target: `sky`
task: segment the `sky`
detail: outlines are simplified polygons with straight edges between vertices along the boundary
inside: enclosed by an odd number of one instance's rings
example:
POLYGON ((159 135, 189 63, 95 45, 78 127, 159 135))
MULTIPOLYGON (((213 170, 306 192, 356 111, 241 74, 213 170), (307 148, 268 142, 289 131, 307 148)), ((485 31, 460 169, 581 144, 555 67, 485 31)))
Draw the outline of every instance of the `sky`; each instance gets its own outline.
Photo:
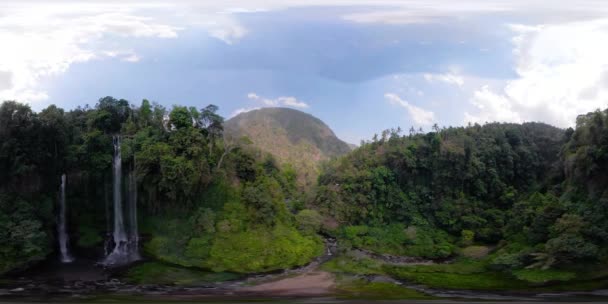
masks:
POLYGON ((422 128, 428 131, 435 122, 440 126, 461 126, 469 123, 542 121, 559 127, 573 127, 577 115, 608 107, 608 6, 605 1, 475 0, 277 0, 173 1, 151 0, 68 1, 0 0, 0 100, 15 100, 29 104, 37 111, 54 104, 68 110, 87 104, 93 107, 99 98, 109 96, 126 99, 138 105, 144 97, 168 107, 176 104, 200 107, 216 104, 226 118, 261 107, 288 107, 304 111, 322 119, 346 142, 359 143, 388 128, 422 128))

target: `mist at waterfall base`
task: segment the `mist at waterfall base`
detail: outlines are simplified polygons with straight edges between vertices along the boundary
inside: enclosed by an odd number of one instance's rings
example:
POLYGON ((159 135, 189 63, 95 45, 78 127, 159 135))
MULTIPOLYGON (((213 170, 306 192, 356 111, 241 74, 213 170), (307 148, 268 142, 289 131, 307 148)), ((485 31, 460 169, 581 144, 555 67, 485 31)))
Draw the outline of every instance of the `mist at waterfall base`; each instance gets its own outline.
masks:
POLYGON ((124 186, 122 176, 121 136, 113 136, 114 153, 113 158, 113 231, 111 239, 107 240, 105 247, 106 256, 100 264, 108 266, 123 265, 140 259, 139 250, 139 241, 137 219, 137 188, 136 177, 134 173, 134 161, 128 176, 128 182, 124 186), (123 185, 126 189, 127 194, 126 218, 123 202, 123 185))

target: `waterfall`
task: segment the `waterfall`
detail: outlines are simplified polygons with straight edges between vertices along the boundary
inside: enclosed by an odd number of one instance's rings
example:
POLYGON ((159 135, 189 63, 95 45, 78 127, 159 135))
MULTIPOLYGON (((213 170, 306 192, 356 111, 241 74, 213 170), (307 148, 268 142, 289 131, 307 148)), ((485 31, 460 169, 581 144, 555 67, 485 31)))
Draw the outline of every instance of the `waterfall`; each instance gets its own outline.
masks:
POLYGON ((139 259, 138 246, 137 215, 136 210, 136 181, 132 172, 129 174, 127 210, 127 225, 125 222, 124 209, 122 203, 123 196, 121 145, 121 140, 120 136, 113 136, 114 153, 113 160, 113 215, 114 223, 113 227, 112 240, 114 247, 101 264, 108 265, 122 265, 139 259), (127 227, 130 233, 127 235, 127 227))
POLYGON ((134 167, 135 169, 135 161, 134 161, 132 170, 129 174, 129 202, 128 207, 130 218, 130 233, 129 237, 130 241, 130 254, 132 260, 136 260, 140 259, 139 252, 139 238, 138 229, 137 206, 137 182, 134 167))
POLYGON ((69 263, 73 261, 73 259, 69 252, 68 246, 69 238, 67 233, 66 214, 67 213, 66 208, 65 188, 66 186, 66 175, 62 173, 61 180, 59 205, 58 224, 57 228, 58 234, 58 239, 60 252, 61 256, 60 258, 62 263, 69 263))
POLYGON ((109 185, 104 181, 104 198, 105 206, 106 228, 106 235, 104 243, 104 256, 108 256, 113 248, 112 243, 111 233, 112 229, 111 216, 111 207, 109 197, 109 185))

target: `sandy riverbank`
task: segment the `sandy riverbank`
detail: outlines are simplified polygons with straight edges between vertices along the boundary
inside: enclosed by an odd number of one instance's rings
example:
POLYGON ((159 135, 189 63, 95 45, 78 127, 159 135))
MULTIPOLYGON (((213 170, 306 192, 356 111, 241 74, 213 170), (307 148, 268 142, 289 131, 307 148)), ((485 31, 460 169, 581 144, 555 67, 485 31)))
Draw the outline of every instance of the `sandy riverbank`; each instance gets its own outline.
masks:
POLYGON ((260 294, 269 294, 283 296, 315 296, 331 294, 335 286, 335 279, 334 275, 328 272, 320 271, 312 271, 293 277, 286 278, 250 287, 246 287, 240 290, 247 293, 260 294))

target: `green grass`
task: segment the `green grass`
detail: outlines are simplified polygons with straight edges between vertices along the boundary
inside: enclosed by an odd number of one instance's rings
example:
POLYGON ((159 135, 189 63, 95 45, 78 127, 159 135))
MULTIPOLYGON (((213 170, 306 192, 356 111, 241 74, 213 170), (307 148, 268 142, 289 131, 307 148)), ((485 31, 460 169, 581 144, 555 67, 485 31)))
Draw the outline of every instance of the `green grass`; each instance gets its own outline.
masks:
POLYGON ((464 258, 461 258, 449 264, 440 264, 420 265, 402 266, 400 267, 406 269, 411 272, 430 273, 445 273, 464 274, 468 274, 481 273, 486 272, 486 262, 464 258))
POLYGON ((195 285, 204 283, 217 282, 232 280, 239 278, 239 275, 231 273, 221 272, 218 273, 212 272, 201 271, 193 269, 174 266, 156 262, 146 262, 130 269, 126 275, 126 279, 130 282, 140 284, 164 284, 187 285, 195 285))
POLYGON ((336 257, 322 265, 320 269, 341 275, 349 274, 358 275, 386 275, 397 279, 427 286, 433 288, 499 291, 533 291, 540 292, 563 291, 584 291, 608 288, 608 279, 605 263, 578 265, 573 265, 569 268, 545 270, 535 269, 523 269, 499 271, 489 268, 493 254, 479 259, 467 257, 461 257, 449 264, 414 265, 406 266, 396 266, 385 264, 381 261, 366 257, 358 257, 348 253, 336 257))
POLYGON ((386 270, 391 275, 400 279, 434 288, 457 289, 484 290, 519 290, 526 289, 527 285, 525 282, 511 278, 506 274, 495 272, 469 273, 453 273, 413 271, 407 267, 391 267, 386 270))
POLYGON ((400 266, 391 266, 370 258, 358 258, 347 255, 343 255, 333 259, 321 266, 323 270, 337 273, 363 275, 387 274, 395 278, 436 288, 459 289, 490 290, 499 290, 522 289, 527 287, 527 283, 521 280, 516 279, 508 274, 499 272, 490 272, 486 270, 487 261, 484 261, 462 258, 451 264, 443 264, 400 266))
POLYGON ((364 280, 355 280, 353 281, 343 282, 337 285, 338 292, 338 296, 344 298, 393 300, 400 299, 432 299, 432 297, 411 289, 389 282, 368 282, 364 280))
POLYGON ((369 258, 357 258, 347 255, 343 255, 335 258, 325 263, 321 267, 321 269, 329 272, 336 273, 343 273, 363 275, 374 274, 384 274, 384 271, 382 269, 382 262, 369 258))
POLYGON ((533 290, 542 291, 556 292, 561 291, 589 291, 603 289, 608 289, 608 279, 597 280, 591 279, 592 280, 578 281, 562 282, 557 284, 553 284, 549 286, 544 286, 536 288, 533 290))
POLYGON ((591 275, 604 272, 596 269, 594 273, 579 264, 579 272, 573 269, 559 270, 521 269, 503 272, 490 270, 486 267, 490 259, 475 260, 466 258, 461 258, 450 264, 421 265, 409 266, 392 266, 386 265, 382 267, 383 271, 394 278, 434 288, 475 290, 552 292, 563 291, 587 291, 608 288, 608 278, 591 275))
POLYGON ((489 255, 490 249, 488 246, 481 246, 476 245, 472 246, 469 246, 462 249, 461 254, 466 257, 476 259, 480 259, 484 258, 489 255))
POLYGON ((508 274, 500 272, 492 272, 485 270, 486 262, 467 259, 460 259, 451 264, 420 265, 410 266, 385 266, 383 269, 390 275, 396 278, 423 285, 436 288, 457 289, 486 290, 511 290, 524 289, 527 287, 527 283, 512 277, 508 274))
POLYGON ((551 270, 529 269, 521 269, 512 271, 513 275, 518 279, 524 281, 532 283, 543 283, 555 281, 568 281, 572 280, 576 278, 576 274, 572 272, 557 270, 551 270))

